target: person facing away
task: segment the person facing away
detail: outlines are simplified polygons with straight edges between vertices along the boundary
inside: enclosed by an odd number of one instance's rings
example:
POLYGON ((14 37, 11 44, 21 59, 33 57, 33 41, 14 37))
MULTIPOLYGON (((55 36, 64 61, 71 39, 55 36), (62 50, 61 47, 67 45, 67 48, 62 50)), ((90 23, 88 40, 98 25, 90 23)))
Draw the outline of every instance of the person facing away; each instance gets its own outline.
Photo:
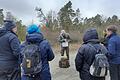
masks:
POLYGON ((48 41, 46 39, 45 40, 43 35, 40 30, 40 29, 37 25, 33 24, 31 25, 27 28, 27 32, 28 34, 26 36, 26 40, 21 46, 22 50, 26 45, 26 43, 29 44, 33 43, 38 45, 38 47, 40 50, 39 54, 41 55, 41 58, 40 58, 42 62, 42 69, 39 73, 35 74, 34 73, 35 77, 26 75, 24 73, 24 69, 23 71, 22 80, 51 80, 51 76, 49 64, 49 61, 52 61, 54 59, 54 55, 50 45, 48 41))
POLYGON ((59 36, 59 41, 61 45, 61 56, 64 56, 64 52, 66 51, 66 55, 69 61, 69 46, 70 38, 69 34, 64 31, 66 30, 61 30, 61 32, 59 36))
POLYGON ((115 25, 112 25, 108 26, 106 30, 107 32, 108 44, 107 48, 109 52, 108 55, 110 67, 109 70, 110 68, 110 76, 111 80, 120 80, 120 37, 117 33, 117 26, 115 25))
POLYGON ((16 23, 14 21, 10 20, 4 20, 4 23, 3 28, 0 29, 0 80, 21 80, 21 76, 20 73, 21 75, 20 68, 21 59, 20 46, 20 41, 18 39, 17 34, 16 36, 17 28, 16 23))
POLYGON ((95 77, 90 74, 90 67, 92 64, 94 60, 95 56, 95 55, 97 51, 96 49, 100 49, 106 53, 107 55, 107 50, 104 46, 100 45, 99 39, 98 38, 98 34, 95 28, 91 28, 89 29, 85 32, 85 33, 83 37, 83 42, 84 42, 79 49, 75 59, 75 63, 76 69, 79 73, 81 80, 105 80, 105 77, 95 77))

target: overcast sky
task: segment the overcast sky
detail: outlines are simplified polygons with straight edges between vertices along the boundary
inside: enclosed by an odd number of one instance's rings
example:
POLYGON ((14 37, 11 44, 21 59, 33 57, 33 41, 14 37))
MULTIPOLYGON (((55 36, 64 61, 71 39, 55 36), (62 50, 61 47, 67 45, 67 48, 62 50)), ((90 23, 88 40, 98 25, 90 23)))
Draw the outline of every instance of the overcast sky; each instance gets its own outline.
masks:
MULTIPOLYGON (((0 8, 3 8, 4 9, 4 13, 9 11, 13 13, 13 15, 17 17, 19 19, 23 20, 24 25, 25 24, 27 24, 31 23, 32 19, 33 19, 36 24, 38 20, 36 18, 37 15, 35 11, 35 7, 37 6, 41 8, 42 8, 43 12, 46 13, 51 10, 58 12, 60 8, 64 6, 69 0, 0 0, 0 8)), ((75 9, 79 8, 81 12, 81 15, 85 17, 91 17, 97 15, 95 14, 99 14, 107 16, 118 15, 119 18, 120 16, 120 1, 118 0, 71 0, 73 4, 72 6, 74 10, 75 9)))

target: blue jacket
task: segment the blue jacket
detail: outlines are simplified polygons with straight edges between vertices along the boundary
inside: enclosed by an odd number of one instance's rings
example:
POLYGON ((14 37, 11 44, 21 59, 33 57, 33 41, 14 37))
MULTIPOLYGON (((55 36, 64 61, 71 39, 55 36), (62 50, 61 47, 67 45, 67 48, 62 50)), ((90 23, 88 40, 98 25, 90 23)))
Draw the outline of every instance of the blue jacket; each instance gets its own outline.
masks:
MULTIPOLYGON (((42 63, 42 72, 41 70, 40 74, 37 75, 40 76, 40 80, 51 80, 51 77, 49 63, 48 62, 54 59, 54 55, 50 45, 48 41, 44 39, 43 35, 41 34, 43 33, 32 33, 34 34, 29 34, 26 36, 26 40, 29 44, 29 42, 39 43, 40 44, 39 48, 40 46, 40 51, 42 63)), ((22 48, 26 45, 22 44, 22 48)), ((25 78, 22 80, 26 80, 25 77, 26 76, 22 76, 25 78)))
POLYGON ((18 67, 20 65, 19 61, 21 56, 20 51, 20 43, 15 33, 14 33, 10 31, 5 30, 7 29, 2 28, 0 31, 0 71, 3 70, 5 71, 6 70, 12 69, 13 71, 13 69, 18 67))
POLYGON ((120 64, 120 36, 115 33, 113 33, 113 34, 109 36, 108 45, 107 47, 109 52, 108 57, 109 55, 109 62, 115 64, 120 64))
POLYGON ((92 77, 89 72, 90 67, 93 61, 97 50, 95 49, 102 49, 102 52, 103 50, 105 54, 107 54, 107 50, 104 46, 100 45, 98 38, 98 35, 96 30, 94 29, 89 29, 84 35, 83 39, 84 43, 82 45, 79 49, 75 59, 75 63, 76 69, 80 74, 80 76, 81 80, 98 80, 96 79, 92 79, 92 77))

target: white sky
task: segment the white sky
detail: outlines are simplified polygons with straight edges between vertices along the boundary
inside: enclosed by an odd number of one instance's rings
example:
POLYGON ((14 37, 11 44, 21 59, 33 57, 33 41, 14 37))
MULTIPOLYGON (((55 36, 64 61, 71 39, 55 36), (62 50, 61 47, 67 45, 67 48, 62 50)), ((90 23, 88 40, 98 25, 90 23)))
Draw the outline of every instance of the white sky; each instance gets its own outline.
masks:
MULTIPOLYGON (((0 0, 0 8, 3 8, 5 13, 9 11, 13 13, 13 15, 17 17, 17 18, 22 20, 23 22, 23 24, 30 24, 32 21, 33 20, 36 24, 38 21, 36 17, 37 15, 35 11, 35 7, 37 6, 41 8, 42 8, 42 9, 45 14, 49 11, 52 10, 58 12, 60 8, 64 6, 69 0, 0 0)), ((73 4, 72 6, 74 10, 78 8, 80 9, 81 13, 82 16, 87 17, 91 17, 97 15, 95 14, 99 14, 107 16, 118 15, 116 16, 120 17, 120 3, 119 5, 120 1, 118 0, 71 0, 73 4)))

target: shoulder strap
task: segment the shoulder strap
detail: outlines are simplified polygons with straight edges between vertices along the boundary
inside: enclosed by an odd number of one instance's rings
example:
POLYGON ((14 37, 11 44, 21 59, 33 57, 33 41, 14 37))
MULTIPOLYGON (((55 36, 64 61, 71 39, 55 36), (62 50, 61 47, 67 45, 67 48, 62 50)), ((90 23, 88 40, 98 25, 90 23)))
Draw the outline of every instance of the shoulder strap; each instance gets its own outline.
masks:
MULTIPOLYGON (((87 44, 90 48, 91 46, 96 52, 97 51, 96 47, 89 43, 87 44)), ((87 59, 82 60, 85 62, 90 66, 91 66, 91 63, 88 63, 87 59)), ((93 58, 92 63, 94 60, 93 58)), ((97 52, 94 53, 96 54, 97 52)), ((88 49, 88 51, 89 51, 89 50, 88 49)))
POLYGON ((92 47, 96 50, 96 53, 99 53, 101 50, 100 46, 99 48, 98 48, 91 44, 87 44, 92 47))

